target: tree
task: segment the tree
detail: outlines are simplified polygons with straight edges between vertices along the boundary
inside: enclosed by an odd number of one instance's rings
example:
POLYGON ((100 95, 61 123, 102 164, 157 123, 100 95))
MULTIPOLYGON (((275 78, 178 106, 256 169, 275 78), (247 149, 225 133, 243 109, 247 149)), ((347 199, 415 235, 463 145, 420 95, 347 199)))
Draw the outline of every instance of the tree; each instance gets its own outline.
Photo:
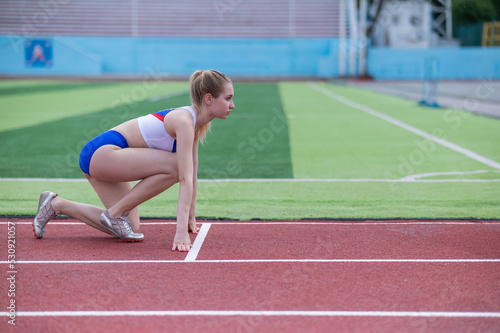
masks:
POLYGON ((452 14, 454 27, 483 22, 492 21, 499 17, 500 9, 500 0, 452 0, 452 14))

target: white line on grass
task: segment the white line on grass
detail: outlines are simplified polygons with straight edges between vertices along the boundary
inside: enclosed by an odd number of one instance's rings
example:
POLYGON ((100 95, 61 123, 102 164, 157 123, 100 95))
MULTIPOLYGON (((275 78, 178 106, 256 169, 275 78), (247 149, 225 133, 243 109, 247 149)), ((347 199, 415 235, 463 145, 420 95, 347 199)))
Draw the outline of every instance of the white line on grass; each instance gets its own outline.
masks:
POLYGON ((153 96, 152 97, 148 99, 148 101, 152 102, 166 99, 183 95, 189 93, 189 90, 184 90, 186 89, 182 90, 166 94, 159 95, 153 96))
POLYGON ((204 223, 201 227, 197 236, 190 251, 188 253, 185 259, 186 262, 191 262, 195 261, 197 257, 210 228, 211 224, 209 223, 204 223))
MULTIPOLYGON (((500 312, 464 312, 454 311, 450 312, 444 311, 290 311, 286 310, 280 311, 222 310, 182 310, 160 311, 140 311, 134 310, 132 311, 22 311, 16 312, 16 316, 29 317, 114 317, 131 316, 135 317, 142 316, 237 316, 272 316, 301 317, 435 317, 458 318, 500 318, 500 312)), ((1 316, 10 316, 9 312, 1 312, 1 316)))
POLYGON ((251 179, 198 179, 198 182, 383 182, 406 183, 431 183, 454 182, 500 182, 500 179, 439 179, 431 180, 413 179, 407 177, 399 179, 379 179, 375 178, 345 179, 333 179, 329 178, 325 179, 315 178, 304 178, 300 179, 292 178, 287 178, 261 179, 257 178, 251 179))
POLYGON ((494 168, 500 169, 500 163, 494 161, 462 147, 428 133, 389 116, 383 113, 374 110, 364 105, 356 103, 351 100, 337 94, 336 94, 329 90, 312 83, 307 84, 314 90, 351 107, 367 113, 381 119, 386 121, 406 130, 425 138, 425 139, 433 141, 443 146, 451 149, 477 161, 494 168))
POLYGON ((83 178, 0 178, 0 181, 11 182, 9 181, 30 182, 87 182, 87 180, 83 178))
POLYGON ((486 170, 477 170, 473 171, 468 171, 460 172, 462 171, 454 172, 440 172, 426 173, 410 175, 403 178, 400 179, 402 180, 409 181, 413 181, 418 179, 420 178, 437 176, 448 175, 466 175, 477 174, 488 173, 488 171, 486 170))
MULTIPOLYGON (((242 182, 358 182, 362 183, 367 182, 398 183, 435 183, 456 182, 481 183, 500 182, 500 179, 442 179, 426 180, 413 178, 411 175, 400 179, 386 179, 370 178, 348 179, 337 179, 327 178, 323 179, 319 178, 270 178, 251 178, 233 179, 229 178, 223 179, 198 179, 198 183, 242 182)), ((58 178, 0 178, 0 182, 3 181, 8 182, 12 181, 29 182, 87 182, 87 179, 73 178, 64 178, 66 179, 58 178)))
MULTIPOLYGON (((222 259, 220 260, 22 260, 16 261, 16 264, 168 264, 191 263, 277 263, 500 263, 500 259, 222 259)), ((2 264, 9 264, 9 261, 3 261, 2 264)))

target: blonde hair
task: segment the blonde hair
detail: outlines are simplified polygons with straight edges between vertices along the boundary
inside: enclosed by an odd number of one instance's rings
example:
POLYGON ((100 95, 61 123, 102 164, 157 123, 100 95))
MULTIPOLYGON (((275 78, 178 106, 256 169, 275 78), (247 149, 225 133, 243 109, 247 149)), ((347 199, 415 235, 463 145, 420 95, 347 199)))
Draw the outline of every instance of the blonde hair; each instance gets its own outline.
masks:
MULTIPOLYGON (((192 104, 198 107, 201 107, 204 97, 207 93, 211 94, 214 98, 218 98, 222 92, 225 84, 233 82, 224 74, 215 70, 197 70, 190 76, 190 92, 192 104)), ((199 140, 203 143, 207 134, 211 127, 211 123, 209 123, 197 129, 196 134, 199 140)))

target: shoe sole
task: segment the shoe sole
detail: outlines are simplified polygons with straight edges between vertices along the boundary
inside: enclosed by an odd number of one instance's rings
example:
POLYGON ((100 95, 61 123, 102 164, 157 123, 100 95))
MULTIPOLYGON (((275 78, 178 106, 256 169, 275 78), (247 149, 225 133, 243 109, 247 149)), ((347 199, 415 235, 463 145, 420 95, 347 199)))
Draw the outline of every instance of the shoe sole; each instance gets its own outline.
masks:
POLYGON ((132 243, 139 242, 137 243, 144 241, 144 239, 140 240, 131 240, 121 239, 126 242, 132 243))

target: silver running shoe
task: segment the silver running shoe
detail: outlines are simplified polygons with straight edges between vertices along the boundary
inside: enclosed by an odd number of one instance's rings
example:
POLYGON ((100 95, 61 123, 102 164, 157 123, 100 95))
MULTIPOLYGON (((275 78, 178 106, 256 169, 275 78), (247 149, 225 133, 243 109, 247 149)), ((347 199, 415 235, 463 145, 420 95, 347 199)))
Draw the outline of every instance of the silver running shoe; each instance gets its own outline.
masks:
POLYGON ((141 233, 135 233, 133 232, 128 219, 129 211, 125 212, 123 216, 115 219, 111 218, 106 210, 100 215, 100 224, 104 227, 110 231, 119 238, 128 241, 132 242, 139 241, 139 242, 144 240, 144 235, 141 233))
POLYGON ((38 210, 33 222, 33 229, 35 237, 39 239, 43 238, 44 234, 45 228, 49 220, 61 214, 61 211, 56 211, 52 208, 51 201, 58 195, 52 192, 46 191, 47 192, 42 192, 39 199, 39 203, 38 210))

